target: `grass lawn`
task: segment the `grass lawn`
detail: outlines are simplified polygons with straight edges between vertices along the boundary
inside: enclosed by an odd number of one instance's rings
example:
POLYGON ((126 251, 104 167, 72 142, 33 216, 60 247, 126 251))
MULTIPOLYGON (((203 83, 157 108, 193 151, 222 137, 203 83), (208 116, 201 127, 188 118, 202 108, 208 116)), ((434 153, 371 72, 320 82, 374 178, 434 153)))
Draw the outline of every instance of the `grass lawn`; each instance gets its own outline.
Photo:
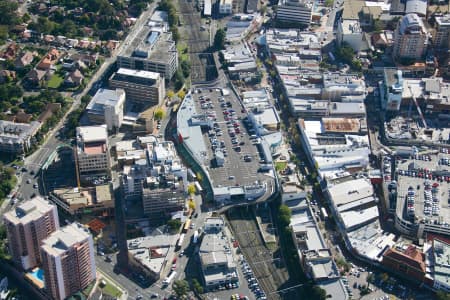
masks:
POLYGON ((187 44, 183 42, 179 42, 177 45, 177 49, 180 57, 180 60, 188 60, 189 62, 189 55, 187 51, 188 50, 187 45, 187 44))
POLYGON ((63 83, 64 79, 60 76, 56 74, 54 74, 48 82, 47 86, 50 88, 57 89, 63 83))
POLYGON ((121 291, 119 290, 113 285, 108 281, 107 281, 104 279, 106 281, 106 285, 102 288, 103 293, 110 295, 110 296, 119 297, 122 295, 121 291))
POLYGON ((277 172, 279 172, 285 169, 287 165, 287 162, 276 162, 275 164, 275 168, 277 172))

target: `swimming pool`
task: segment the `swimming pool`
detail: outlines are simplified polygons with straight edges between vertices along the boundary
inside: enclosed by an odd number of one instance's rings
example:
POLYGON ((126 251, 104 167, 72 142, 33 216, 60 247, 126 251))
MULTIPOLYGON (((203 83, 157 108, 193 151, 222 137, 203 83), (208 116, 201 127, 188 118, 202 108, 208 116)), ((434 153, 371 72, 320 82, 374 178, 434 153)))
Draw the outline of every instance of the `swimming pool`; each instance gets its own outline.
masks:
POLYGON ((44 273, 42 269, 38 268, 32 271, 34 272, 31 272, 31 275, 36 279, 40 281, 44 281, 44 273))

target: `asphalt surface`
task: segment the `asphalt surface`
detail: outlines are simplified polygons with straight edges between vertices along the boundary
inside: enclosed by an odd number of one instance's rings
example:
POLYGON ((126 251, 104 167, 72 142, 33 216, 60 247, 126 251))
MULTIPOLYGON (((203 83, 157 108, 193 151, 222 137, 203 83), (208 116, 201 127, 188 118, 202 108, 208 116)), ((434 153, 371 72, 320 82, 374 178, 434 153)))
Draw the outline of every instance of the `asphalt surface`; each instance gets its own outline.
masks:
POLYGON ((289 277, 282 257, 277 257, 265 246, 258 228, 254 219, 251 207, 246 209, 240 208, 230 210, 227 215, 236 239, 238 240, 241 250, 254 273, 254 276, 257 280, 260 287, 265 293, 268 299, 299 299, 295 289, 285 290, 283 294, 279 293, 281 289, 289 288, 289 277))
POLYGON ((215 114, 218 125, 221 131, 216 133, 212 138, 216 138, 219 143, 223 141, 223 143, 226 154, 224 166, 216 167, 213 159, 214 155, 210 138, 207 134, 203 135, 205 143, 208 147, 208 155, 211 159, 211 163, 209 170, 214 186, 228 186, 253 184, 257 180, 263 180, 268 177, 258 172, 260 157, 257 147, 250 139, 242 119, 247 115, 241 112, 241 107, 239 102, 232 94, 228 96, 224 96, 225 100, 221 103, 218 99, 221 97, 221 93, 215 89, 203 89, 201 93, 194 94, 194 99, 197 111, 206 114, 215 114), (242 150, 238 152, 233 149, 232 138, 228 130, 235 131, 236 126, 239 126, 239 133, 233 133, 239 143, 245 143, 239 146, 242 150), (201 102, 199 99, 202 95, 205 99, 209 98, 214 108, 206 109, 201 109, 201 102), (232 110, 236 114, 233 121, 224 112, 228 113, 232 110), (225 105, 229 101, 232 107, 221 107, 221 105, 225 105), (250 157, 251 161, 245 162, 244 156, 250 157), (230 121, 225 121, 226 117, 230 121))

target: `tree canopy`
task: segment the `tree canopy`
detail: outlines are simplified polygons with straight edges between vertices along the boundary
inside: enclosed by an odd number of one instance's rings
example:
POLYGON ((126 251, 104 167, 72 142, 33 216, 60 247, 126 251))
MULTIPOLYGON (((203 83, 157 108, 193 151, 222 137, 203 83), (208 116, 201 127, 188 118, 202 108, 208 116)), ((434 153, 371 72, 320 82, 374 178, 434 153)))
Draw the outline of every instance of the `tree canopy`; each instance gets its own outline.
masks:
POLYGON ((216 50, 221 50, 225 48, 225 44, 226 34, 225 30, 223 28, 219 28, 216 32, 215 36, 214 37, 214 46, 216 50))
POLYGON ((154 119, 158 121, 163 119, 165 116, 165 111, 161 108, 159 107, 155 109, 154 115, 154 119))
POLYGON ((189 285, 187 281, 185 280, 175 280, 172 285, 173 290, 175 293, 178 299, 184 299, 187 295, 189 291, 189 285))
POLYGON ((278 214, 279 220, 282 226, 285 227, 289 225, 290 223, 291 216, 291 212, 290 208, 286 205, 285 206, 284 204, 279 207, 279 210, 278 214))

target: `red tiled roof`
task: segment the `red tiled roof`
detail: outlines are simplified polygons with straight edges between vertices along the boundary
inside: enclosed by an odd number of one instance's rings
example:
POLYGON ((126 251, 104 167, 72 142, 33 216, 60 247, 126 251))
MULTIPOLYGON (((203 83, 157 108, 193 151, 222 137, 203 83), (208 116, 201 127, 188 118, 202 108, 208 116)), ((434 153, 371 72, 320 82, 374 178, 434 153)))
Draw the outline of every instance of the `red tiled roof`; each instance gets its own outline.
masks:
POLYGON ((100 231, 106 227, 106 224, 105 224, 101 221, 98 219, 94 219, 87 224, 87 225, 90 229, 91 230, 96 233, 100 233, 100 231))
POLYGON ((415 246, 411 245, 403 252, 401 252, 395 249, 388 249, 384 255, 386 257, 391 258, 395 260, 403 262, 408 265, 417 269, 421 269, 424 273, 426 270, 424 255, 423 252, 419 251, 415 246))

